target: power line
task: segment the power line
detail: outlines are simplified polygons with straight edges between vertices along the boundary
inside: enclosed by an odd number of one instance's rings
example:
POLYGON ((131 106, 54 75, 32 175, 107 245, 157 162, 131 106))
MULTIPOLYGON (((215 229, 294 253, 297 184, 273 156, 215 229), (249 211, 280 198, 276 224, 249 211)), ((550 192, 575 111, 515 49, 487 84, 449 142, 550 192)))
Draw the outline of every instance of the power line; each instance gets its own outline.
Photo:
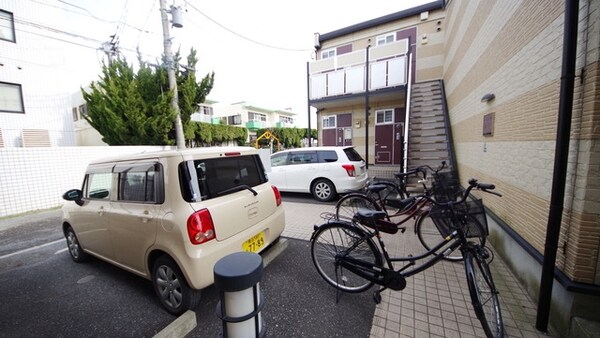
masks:
MULTIPOLYGON (((13 18, 14 22, 44 30, 54 33, 65 35, 91 41, 96 43, 100 42, 98 40, 85 36, 65 31, 37 23, 30 21, 25 20, 21 18, 13 18)), ((16 28, 15 26, 15 30, 20 30, 16 28)), ((28 32, 31 33, 33 32, 28 32)))
POLYGON ((295 52, 301 52, 312 51, 312 49, 300 49, 288 48, 271 45, 264 43, 258 41, 240 34, 225 26, 210 17, 202 12, 198 9, 192 4, 186 0, 185 3, 197 12, 223 29, 241 38, 253 43, 266 47, 279 50, 295 52))

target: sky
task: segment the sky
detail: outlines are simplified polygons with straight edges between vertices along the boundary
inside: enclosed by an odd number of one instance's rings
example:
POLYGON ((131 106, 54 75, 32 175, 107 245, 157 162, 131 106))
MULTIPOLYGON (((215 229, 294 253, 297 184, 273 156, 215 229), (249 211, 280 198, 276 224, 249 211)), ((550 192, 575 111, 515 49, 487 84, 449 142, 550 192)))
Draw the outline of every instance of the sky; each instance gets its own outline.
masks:
MULTIPOLYGON (((354 0, 300 1, 265 0, 246 1, 234 0, 205 1, 189 0, 165 0, 168 7, 174 4, 181 7, 183 28, 170 28, 173 52, 180 50, 184 58, 192 47, 198 51, 197 77, 201 78, 211 72, 215 72, 215 85, 207 98, 220 104, 228 104, 245 101, 257 106, 272 109, 291 109, 295 114, 298 127, 307 127, 307 94, 306 63, 314 59, 314 32, 322 34, 423 4, 432 0, 381 0, 359 1, 354 0)), ((109 41, 115 34, 121 52, 131 64, 137 64, 135 50, 139 49, 146 61, 157 60, 164 50, 159 0, 56 0, 65 12, 64 16, 72 27, 76 27, 77 34, 98 41, 109 41)), ((82 87, 98 78, 99 70, 105 55, 101 50, 82 53, 71 73, 82 87)))

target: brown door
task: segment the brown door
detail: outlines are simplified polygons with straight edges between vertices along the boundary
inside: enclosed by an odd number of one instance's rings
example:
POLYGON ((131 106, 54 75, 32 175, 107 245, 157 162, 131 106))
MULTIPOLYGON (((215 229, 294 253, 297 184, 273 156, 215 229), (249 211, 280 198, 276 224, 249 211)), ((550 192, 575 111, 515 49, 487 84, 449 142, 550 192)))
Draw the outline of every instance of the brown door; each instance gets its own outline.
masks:
POLYGON ((383 124, 381 125, 377 125, 375 129, 375 164, 393 164, 394 156, 394 124, 383 124))

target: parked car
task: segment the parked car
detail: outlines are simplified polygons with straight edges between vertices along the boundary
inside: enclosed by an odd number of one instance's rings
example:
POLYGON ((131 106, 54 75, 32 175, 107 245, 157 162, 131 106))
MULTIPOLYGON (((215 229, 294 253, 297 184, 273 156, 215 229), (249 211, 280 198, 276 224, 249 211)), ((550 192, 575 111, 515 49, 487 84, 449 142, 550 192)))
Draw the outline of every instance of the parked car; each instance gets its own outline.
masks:
POLYGON ((292 149, 279 152, 271 155, 271 170, 268 174, 269 181, 278 187, 280 191, 289 192, 304 192, 311 193, 318 201, 331 201, 339 194, 362 188, 366 184, 368 177, 365 162, 358 152, 352 146, 338 147, 331 146, 329 147, 316 147, 292 149))
POLYGON ((284 229, 285 217, 280 194, 277 188, 268 182, 264 167, 256 149, 247 147, 235 147, 225 148, 214 147, 152 152, 93 161, 87 168, 81 189, 73 189, 66 192, 62 198, 75 202, 63 205, 62 226, 72 260, 82 262, 91 255, 152 281, 156 293, 162 305, 171 313, 177 315, 199 304, 201 289, 214 283, 213 269, 216 261, 229 254, 242 251, 261 253, 278 240, 284 229))

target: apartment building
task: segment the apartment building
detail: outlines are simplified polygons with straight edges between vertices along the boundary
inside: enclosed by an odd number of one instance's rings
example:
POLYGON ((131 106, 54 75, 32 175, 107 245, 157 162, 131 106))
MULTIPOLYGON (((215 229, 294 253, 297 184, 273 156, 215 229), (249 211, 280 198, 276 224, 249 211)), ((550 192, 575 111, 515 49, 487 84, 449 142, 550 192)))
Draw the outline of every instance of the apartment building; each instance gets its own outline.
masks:
POLYGON ((246 101, 242 101, 226 105, 215 106, 215 116, 219 117, 222 124, 238 126, 247 128, 249 132, 249 142, 254 140, 261 135, 256 135, 256 131, 260 129, 271 128, 292 128, 296 126, 295 121, 295 113, 290 110, 284 109, 274 109, 260 106, 246 101))
POLYGON ((550 321, 563 337, 582 321, 600 321, 600 88, 600 1, 482 1, 451 0, 432 3, 316 36, 317 60, 307 65, 310 82, 309 104, 318 110, 318 126, 321 144, 355 144, 371 165, 413 166, 446 158, 458 172, 463 186, 470 177, 495 184, 503 198, 483 196, 490 218, 490 240, 496 250, 517 274, 534 299, 550 300, 550 321), (559 128, 566 110, 571 112, 566 146, 559 128), (554 272, 550 264, 550 286, 540 277, 555 253, 554 272), (574 72, 562 73, 569 54, 576 59, 574 72), (560 175, 560 156, 567 153, 568 157, 567 173, 560 175), (575 26, 577 39, 565 39, 565 27, 575 26), (553 182, 565 181, 563 196, 552 189, 553 182), (579 3, 576 20, 564 8, 579 3), (558 214, 559 229, 548 226, 555 221, 550 210, 558 214), (574 91, 566 91, 569 74, 574 82, 574 91), (565 108, 559 106, 572 95, 573 102, 565 108), (548 240, 558 235, 556 244, 548 240))
MULTIPOLYGON (((354 145, 365 157, 369 164, 400 167, 408 166, 407 136, 410 90, 417 83, 442 78, 445 14, 441 2, 434 2, 327 33, 315 35, 316 60, 308 64, 309 92, 309 105, 317 109, 317 124, 320 145, 354 145)), ((414 160, 410 165, 418 164, 414 160)), ((442 158, 435 156, 435 161, 442 158)))
POLYGON ((72 43, 68 43, 64 38, 65 32, 58 27, 51 27, 55 22, 63 23, 64 12, 46 2, 38 2, 7 0, 0 3, 0 147, 29 147, 68 146, 76 144, 70 110, 70 91, 79 85, 68 78, 73 74, 71 66, 76 57, 72 43))

